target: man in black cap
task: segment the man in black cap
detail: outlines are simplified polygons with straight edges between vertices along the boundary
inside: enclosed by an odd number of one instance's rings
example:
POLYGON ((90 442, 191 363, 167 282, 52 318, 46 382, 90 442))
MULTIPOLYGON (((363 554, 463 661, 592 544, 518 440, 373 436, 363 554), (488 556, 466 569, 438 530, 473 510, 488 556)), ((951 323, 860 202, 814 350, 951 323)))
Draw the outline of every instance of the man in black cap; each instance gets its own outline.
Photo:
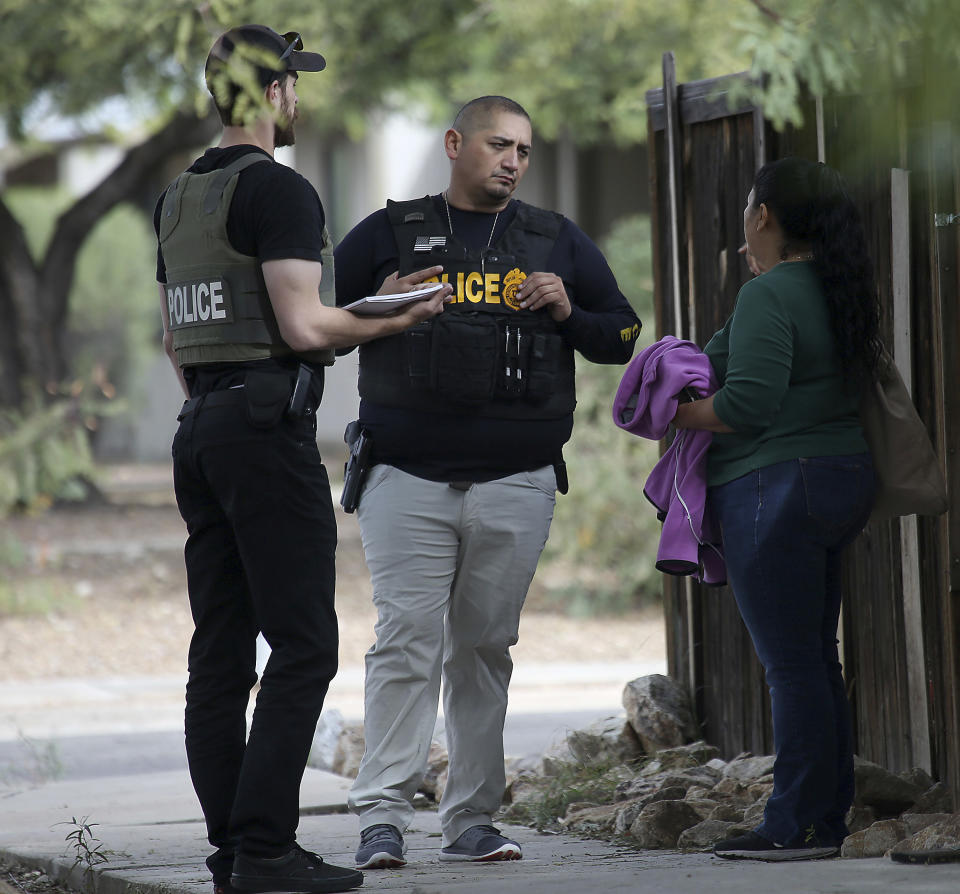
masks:
MULTIPOLYGON (((332 252, 319 196, 306 179, 273 159, 275 146, 294 144, 297 72, 323 70, 324 58, 304 50, 300 35, 248 24, 228 31, 215 42, 206 62, 206 81, 224 125, 223 138, 166 189, 157 206, 158 267, 165 346, 187 395, 172 449, 177 503, 189 531, 185 550, 190 604, 196 628, 190 646, 185 721, 188 765, 215 851, 207 860, 217 894, 245 891, 339 892, 361 885, 362 873, 328 864, 296 843, 300 785, 322 703, 337 666, 338 637, 334 603, 336 529, 327 474, 317 450, 315 412, 322 394, 324 367, 333 361, 333 349, 400 331, 441 311, 444 291, 391 317, 362 318, 334 306, 332 252), (255 640, 261 631, 271 648, 247 739, 245 715, 251 689, 257 680, 255 640)), ((383 291, 407 291, 424 276, 393 278, 383 291)))

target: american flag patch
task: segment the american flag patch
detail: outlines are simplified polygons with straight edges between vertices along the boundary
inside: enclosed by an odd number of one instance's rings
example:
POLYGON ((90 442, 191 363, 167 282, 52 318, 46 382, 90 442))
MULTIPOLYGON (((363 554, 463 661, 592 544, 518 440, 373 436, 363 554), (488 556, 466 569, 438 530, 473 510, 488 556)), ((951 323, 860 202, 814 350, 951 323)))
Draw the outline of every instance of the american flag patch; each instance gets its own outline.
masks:
POLYGON ((415 252, 430 252, 434 246, 441 247, 445 247, 446 243, 446 236, 418 236, 416 239, 414 249, 415 252))

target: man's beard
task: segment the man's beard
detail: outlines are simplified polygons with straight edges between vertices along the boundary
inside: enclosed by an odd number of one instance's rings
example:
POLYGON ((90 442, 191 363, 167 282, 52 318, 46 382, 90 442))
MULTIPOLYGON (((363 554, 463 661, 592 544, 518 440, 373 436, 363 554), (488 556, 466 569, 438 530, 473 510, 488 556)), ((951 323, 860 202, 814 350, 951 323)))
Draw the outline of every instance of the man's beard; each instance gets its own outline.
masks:
POLYGON ((282 119, 275 122, 274 135, 274 143, 275 147, 293 146, 295 143, 295 126, 296 110, 288 108, 284 105, 280 111, 282 119))
POLYGON ((491 184, 485 186, 485 192, 491 199, 500 200, 510 197, 514 191, 515 186, 502 183, 491 184))

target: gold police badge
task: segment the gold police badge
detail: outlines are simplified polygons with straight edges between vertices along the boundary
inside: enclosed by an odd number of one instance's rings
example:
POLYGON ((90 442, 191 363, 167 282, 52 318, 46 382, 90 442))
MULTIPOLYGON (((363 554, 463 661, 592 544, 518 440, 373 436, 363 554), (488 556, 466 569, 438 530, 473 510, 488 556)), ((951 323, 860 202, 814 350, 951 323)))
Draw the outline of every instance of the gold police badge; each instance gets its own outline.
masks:
POLYGON ((518 268, 514 268, 504 275, 501 294, 505 304, 513 310, 520 310, 520 304, 516 297, 519 287, 526 278, 526 274, 518 268))

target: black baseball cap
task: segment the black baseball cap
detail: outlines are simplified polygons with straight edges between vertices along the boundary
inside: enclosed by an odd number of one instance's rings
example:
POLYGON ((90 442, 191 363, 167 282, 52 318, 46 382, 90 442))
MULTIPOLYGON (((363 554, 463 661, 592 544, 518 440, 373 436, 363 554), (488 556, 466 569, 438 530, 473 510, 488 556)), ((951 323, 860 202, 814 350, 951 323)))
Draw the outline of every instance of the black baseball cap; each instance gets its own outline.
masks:
POLYGON ((293 31, 281 34, 265 26, 252 24, 235 27, 222 34, 215 42, 206 60, 205 75, 209 87, 212 74, 225 67, 238 47, 246 49, 253 57, 259 78, 263 86, 267 86, 276 76, 285 72, 320 71, 327 65, 324 57, 318 53, 303 51, 303 42, 299 33, 293 31))

